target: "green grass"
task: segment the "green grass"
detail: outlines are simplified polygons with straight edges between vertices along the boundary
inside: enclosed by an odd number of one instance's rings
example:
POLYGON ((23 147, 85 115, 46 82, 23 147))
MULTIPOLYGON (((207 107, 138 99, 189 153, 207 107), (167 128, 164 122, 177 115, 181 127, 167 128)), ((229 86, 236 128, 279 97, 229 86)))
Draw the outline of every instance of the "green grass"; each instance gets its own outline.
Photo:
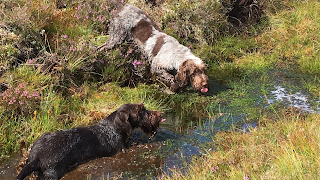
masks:
MULTIPOLYGON (((106 33, 106 23, 110 16, 110 8, 106 0, 68 1, 68 7, 63 10, 56 9, 53 1, 30 1, 23 0, 11 1, 5 0, 0 2, 0 83, 5 83, 11 88, 10 92, 20 96, 23 91, 38 92, 40 99, 23 97, 19 100, 27 100, 25 104, 14 103, 9 105, 10 99, 0 102, 0 159, 5 160, 13 153, 18 153, 19 141, 26 141, 28 145, 45 132, 51 132, 63 129, 94 124, 125 103, 144 103, 147 108, 160 111, 165 115, 178 117, 180 124, 201 126, 205 118, 216 119, 222 114, 227 114, 231 117, 245 113, 246 120, 232 124, 233 129, 228 125, 227 131, 218 132, 212 139, 212 148, 216 150, 208 152, 204 157, 194 157, 193 163, 182 167, 189 173, 181 173, 181 169, 172 169, 173 177, 162 175, 166 179, 242 179, 247 176, 251 179, 317 179, 319 166, 319 118, 318 114, 310 115, 293 114, 289 118, 283 115, 282 110, 276 104, 268 109, 264 97, 272 88, 275 80, 282 78, 299 78, 300 87, 292 87, 311 93, 313 99, 319 99, 320 81, 319 45, 320 39, 320 3, 315 0, 294 1, 266 0, 259 1, 264 7, 264 16, 260 23, 238 28, 228 24, 224 15, 226 10, 216 1, 184 0, 180 1, 168 0, 155 7, 151 7, 142 1, 129 0, 128 3, 136 5, 146 11, 164 31, 176 38, 206 62, 212 89, 207 96, 200 96, 191 91, 173 95, 166 94, 155 85, 144 81, 135 81, 130 71, 135 60, 143 62, 139 53, 131 53, 132 45, 125 44, 107 53, 96 53, 93 48, 102 44, 108 37, 106 33), (250 133, 244 134, 236 131, 242 122, 260 122, 259 129, 252 129, 250 133), (53 60, 57 63, 43 72, 38 66, 47 60, 53 60)), ((163 144, 174 143, 169 140, 163 144)))
POLYGON ((247 176, 251 179, 279 179, 283 178, 296 179, 317 179, 318 175, 319 161, 318 154, 320 150, 319 145, 319 115, 315 114, 305 118, 296 118, 297 114, 292 114, 292 118, 283 118, 279 121, 275 122, 267 118, 260 119, 260 127, 257 129, 251 129, 249 133, 243 133, 232 130, 227 132, 218 132, 212 140, 214 151, 207 152, 206 156, 198 157, 194 156, 192 164, 185 167, 188 173, 183 173, 176 169, 172 169, 173 177, 163 176, 166 179, 243 179, 247 176))

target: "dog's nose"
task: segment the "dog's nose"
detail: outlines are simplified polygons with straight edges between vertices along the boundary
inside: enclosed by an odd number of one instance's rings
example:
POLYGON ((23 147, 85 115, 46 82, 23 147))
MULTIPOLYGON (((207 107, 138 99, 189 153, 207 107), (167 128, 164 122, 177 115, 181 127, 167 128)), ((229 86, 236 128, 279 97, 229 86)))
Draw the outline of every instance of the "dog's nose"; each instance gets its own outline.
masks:
POLYGON ((209 88, 208 90, 208 83, 207 82, 203 82, 201 83, 202 87, 200 91, 203 93, 204 93, 208 92, 209 88))
POLYGON ((206 82, 202 82, 202 86, 208 86, 208 83, 206 82))

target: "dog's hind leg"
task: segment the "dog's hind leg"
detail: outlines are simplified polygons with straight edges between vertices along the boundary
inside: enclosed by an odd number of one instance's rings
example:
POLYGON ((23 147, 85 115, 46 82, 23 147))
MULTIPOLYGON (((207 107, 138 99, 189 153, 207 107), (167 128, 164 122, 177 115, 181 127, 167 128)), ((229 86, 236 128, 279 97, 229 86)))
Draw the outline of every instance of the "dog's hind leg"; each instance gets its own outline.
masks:
POLYGON ((109 28, 109 37, 105 44, 97 48, 98 51, 109 50, 113 48, 117 45, 121 44, 126 40, 128 39, 130 31, 129 33, 128 27, 127 27, 120 22, 121 20, 114 18, 113 20, 112 18, 109 28))

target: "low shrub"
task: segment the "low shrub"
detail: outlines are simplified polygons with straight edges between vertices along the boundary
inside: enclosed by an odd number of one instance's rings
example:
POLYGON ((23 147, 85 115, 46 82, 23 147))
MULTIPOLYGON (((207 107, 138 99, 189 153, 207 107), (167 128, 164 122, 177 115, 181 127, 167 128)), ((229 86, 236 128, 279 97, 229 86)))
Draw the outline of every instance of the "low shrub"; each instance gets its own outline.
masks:
POLYGON ((26 86, 26 83, 20 83, 15 86, 9 86, 7 90, 0 94, 0 106, 4 108, 7 112, 14 112, 17 114, 26 115, 31 114, 36 110, 39 108, 40 101, 41 97, 40 98, 41 93, 36 90, 32 89, 28 86, 26 86))

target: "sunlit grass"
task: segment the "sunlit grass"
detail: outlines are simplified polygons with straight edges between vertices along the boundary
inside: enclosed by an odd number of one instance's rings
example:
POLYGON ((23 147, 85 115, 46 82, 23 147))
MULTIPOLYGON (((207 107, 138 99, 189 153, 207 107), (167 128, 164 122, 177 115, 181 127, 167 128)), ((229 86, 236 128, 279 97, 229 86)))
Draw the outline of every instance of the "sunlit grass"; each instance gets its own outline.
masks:
POLYGON ((263 43, 265 49, 261 51, 267 54, 271 51, 278 56, 270 56, 280 65, 283 61, 287 63, 298 63, 300 68, 302 72, 309 73, 319 73, 317 68, 319 65, 316 60, 319 52, 317 50, 319 38, 319 21, 320 21, 318 9, 320 5, 317 1, 303 1, 299 2, 293 3, 295 5, 290 10, 279 13, 270 17, 271 26, 271 30, 264 33, 257 37, 257 40, 263 43))
MULTIPOLYGON (((213 145, 214 151, 209 153, 204 157, 194 157, 194 161, 191 166, 187 166, 182 170, 173 169, 169 176, 164 175, 162 179, 283 179, 287 178, 292 179, 318 179, 319 158, 317 156, 320 150, 319 145, 319 128, 320 118, 318 114, 309 115, 305 120, 298 115, 287 118, 282 117, 276 122, 265 117, 260 117, 260 125, 258 129, 251 129, 250 133, 244 134, 233 130, 226 132, 218 132, 213 139, 213 145)), ((255 38, 258 44, 262 43, 262 49, 256 52, 246 53, 242 56, 235 57, 236 66, 232 63, 223 63, 217 68, 222 68, 230 72, 230 67, 239 69, 248 70, 243 74, 248 74, 272 67, 274 63, 281 68, 285 68, 298 67, 301 72, 314 74, 313 78, 306 78, 306 86, 318 96, 318 64, 317 60, 318 54, 317 48, 319 39, 318 32, 319 11, 316 11, 320 4, 316 1, 300 1, 287 3, 291 10, 282 11, 276 14, 269 14, 270 18, 270 29, 255 38)), ((220 74, 217 76, 228 77, 227 75, 220 74)))
POLYGON ((244 179, 247 177, 250 179, 280 179, 284 178, 295 179, 312 179, 318 177, 319 173, 317 170, 320 167, 318 154, 320 153, 319 125, 320 121, 320 117, 317 113, 305 119, 299 118, 282 119, 276 122, 264 118, 260 120, 260 127, 256 129, 250 129, 250 133, 245 133, 233 131, 225 132, 218 132, 213 139, 213 144, 214 151, 208 152, 205 156, 199 157, 194 157, 193 163, 185 169, 188 173, 183 173, 176 169, 172 169, 172 177, 164 176, 164 179, 244 179))
MULTIPOLYGON (((195 119, 200 122, 207 117, 213 118, 223 113, 241 110, 252 119, 259 119, 259 129, 251 129, 250 133, 244 134, 235 129, 225 132, 218 132, 212 139, 212 150, 201 157, 194 157, 193 164, 179 169, 172 169, 171 176, 159 176, 168 179, 317 179, 319 166, 319 132, 320 117, 316 113, 305 118, 290 118, 280 117, 281 112, 274 112, 277 116, 277 121, 260 114, 261 110, 252 105, 258 99, 250 95, 254 87, 253 83, 261 82, 261 86, 266 86, 270 69, 294 69, 294 73, 302 73, 306 76, 301 77, 304 87, 315 95, 319 97, 320 81, 319 77, 320 19, 320 2, 313 0, 295 1, 265 0, 260 1, 265 7, 265 16, 262 22, 240 30, 227 24, 221 4, 217 1, 181 0, 183 1, 167 0, 158 6, 152 7, 143 1, 129 0, 128 3, 138 6, 148 13, 165 32, 175 37, 183 44, 187 46, 208 65, 208 74, 217 85, 225 86, 227 90, 215 92, 208 96, 200 96, 192 92, 170 95, 165 93, 154 85, 139 83, 124 88, 122 82, 130 78, 129 67, 119 67, 119 64, 131 65, 131 61, 139 59, 138 54, 127 57, 120 56, 121 53, 128 53, 133 47, 127 44, 100 56, 93 51, 95 47, 102 44, 108 37, 106 23, 110 17, 109 7, 106 0, 73 2, 69 1, 68 8, 61 10, 56 9, 53 1, 32 1, 20 0, 12 4, 9 0, 0 2, 0 26, 0 34, 10 33, 6 36, 0 35, 0 70, 2 74, 0 81, 13 88, 24 82, 32 90, 41 92, 41 100, 26 114, 0 106, 0 159, 6 159, 10 154, 18 151, 19 141, 26 141, 27 145, 44 133, 80 126, 95 124, 125 103, 144 103, 147 109, 158 110, 165 114, 174 113, 180 120, 195 119), (44 51, 53 54, 64 64, 53 69, 59 73, 42 72, 36 66, 23 62, 41 55, 44 51), (19 65, 13 64, 22 50, 29 52, 19 65), (96 60, 104 60, 102 64, 87 65, 96 60), (14 46, 27 43, 21 51, 14 46), (95 66, 101 69, 91 69, 95 66), (110 62, 115 64, 105 65, 110 62)), ((261 94, 267 93, 267 87, 261 87, 261 94)))

